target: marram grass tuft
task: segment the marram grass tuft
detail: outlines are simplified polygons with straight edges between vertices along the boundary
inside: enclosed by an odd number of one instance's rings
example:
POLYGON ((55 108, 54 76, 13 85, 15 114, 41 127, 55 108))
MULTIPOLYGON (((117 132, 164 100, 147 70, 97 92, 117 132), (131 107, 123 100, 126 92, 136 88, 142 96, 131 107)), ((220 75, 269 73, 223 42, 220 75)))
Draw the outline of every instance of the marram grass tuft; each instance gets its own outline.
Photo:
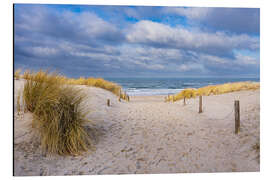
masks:
POLYGON ((17 80, 21 79, 20 78, 20 75, 21 69, 17 69, 14 74, 14 78, 17 80))
POLYGON ((26 82, 23 91, 23 101, 27 110, 33 113, 33 117, 32 126, 38 131, 36 131, 40 137, 42 149, 49 153, 56 153, 62 155, 76 155, 80 154, 84 151, 87 151, 91 146, 90 138, 84 127, 85 123, 89 121, 86 118, 87 112, 83 110, 82 101, 85 96, 80 90, 68 85, 62 83, 62 78, 56 74, 49 74, 46 72, 40 71, 36 73, 32 73, 28 80, 26 82))
POLYGON ((18 114, 19 114, 19 113, 21 110, 21 101, 20 103, 21 97, 21 91, 19 91, 17 96, 16 103, 16 110, 18 114))

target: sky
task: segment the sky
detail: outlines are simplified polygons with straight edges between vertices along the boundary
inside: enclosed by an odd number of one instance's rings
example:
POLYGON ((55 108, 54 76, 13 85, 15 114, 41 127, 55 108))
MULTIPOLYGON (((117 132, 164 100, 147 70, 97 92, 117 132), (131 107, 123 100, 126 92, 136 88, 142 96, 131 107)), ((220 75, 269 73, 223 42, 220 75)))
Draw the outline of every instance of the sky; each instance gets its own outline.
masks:
POLYGON ((69 77, 161 77, 259 77, 260 71, 260 9, 256 8, 208 8, 190 7, 112 6, 59 5, 25 4, 15 4, 14 9, 14 64, 15 68, 35 70, 46 69, 58 72, 69 77))

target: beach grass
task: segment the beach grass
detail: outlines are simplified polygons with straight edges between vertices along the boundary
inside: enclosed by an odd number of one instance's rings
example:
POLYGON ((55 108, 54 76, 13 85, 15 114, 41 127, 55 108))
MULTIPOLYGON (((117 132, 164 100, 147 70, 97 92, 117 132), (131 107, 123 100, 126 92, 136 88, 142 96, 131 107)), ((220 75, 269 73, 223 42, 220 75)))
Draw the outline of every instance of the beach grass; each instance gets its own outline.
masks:
POLYGON ((16 104, 16 107, 18 114, 21 110, 21 92, 18 92, 16 104))
POLYGON ((260 83, 252 82, 236 82, 234 83, 229 83, 218 85, 212 85, 203 87, 196 89, 193 88, 185 89, 179 93, 177 94, 168 96, 165 100, 166 102, 169 101, 177 101, 186 98, 188 99, 197 97, 198 96, 205 96, 222 94, 232 92, 246 90, 255 90, 260 88, 260 83))
MULTIPOLYGON (((123 92, 121 86, 115 83, 105 80, 102 78, 95 78, 91 77, 87 78, 81 77, 77 79, 73 78, 68 78, 64 76, 62 76, 58 74, 57 76, 58 82, 63 83, 61 84, 78 85, 83 85, 96 87, 104 89, 111 92, 122 99, 128 101, 128 96, 125 94, 119 93, 122 92, 123 92)), ((34 72, 29 70, 25 70, 23 74, 24 75, 20 75, 21 70, 19 68, 15 73, 15 79, 17 79, 17 81, 20 77, 26 80, 28 80, 32 78, 34 75, 35 79, 42 78, 42 76, 45 74, 43 73, 48 74, 48 71, 45 71, 41 70, 36 73, 34 72)))
POLYGON ((105 80, 101 78, 90 78, 92 77, 86 78, 81 77, 78 79, 66 79, 66 83, 68 84, 79 85, 84 85, 98 87, 109 91, 118 96, 119 96, 119 91, 121 90, 121 86, 118 85, 118 84, 108 81, 105 80))
POLYGON ((23 100, 26 110, 27 110, 33 113, 33 117, 32 126, 36 131, 41 141, 41 146, 43 150, 49 153, 56 153, 62 155, 76 155, 80 154, 84 151, 87 151, 91 146, 91 141, 84 127, 85 123, 90 121, 85 118, 88 112, 83 109, 82 105, 82 101, 85 96, 79 89, 63 83, 62 77, 54 73, 50 74, 44 71, 40 71, 36 73, 23 73, 26 75, 27 79, 23 89, 23 100))
POLYGON ((21 69, 17 69, 14 74, 14 78, 17 80, 21 79, 20 78, 20 75, 21 69))
MULTIPOLYGON (((31 78, 31 71, 30 70, 26 70, 26 72, 25 70, 22 76, 23 79, 27 80, 31 78)), ((32 71, 32 73, 33 73, 33 72, 32 71)))

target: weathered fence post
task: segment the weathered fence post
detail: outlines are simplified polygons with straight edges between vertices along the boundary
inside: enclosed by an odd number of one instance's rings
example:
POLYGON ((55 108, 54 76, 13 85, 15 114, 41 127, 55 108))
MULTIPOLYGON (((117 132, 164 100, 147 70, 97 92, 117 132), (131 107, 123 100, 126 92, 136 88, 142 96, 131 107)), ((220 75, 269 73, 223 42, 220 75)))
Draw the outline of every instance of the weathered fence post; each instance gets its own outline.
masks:
POLYGON ((125 90, 124 94, 124 98, 127 102, 127 95, 125 90))
POLYGON ((119 102, 121 102, 121 88, 119 91, 119 102))
POLYGON ((234 104, 235 112, 235 134, 238 134, 240 127, 240 106, 239 108, 240 104, 239 106, 239 100, 236 100, 234 104))
POLYGON ((202 96, 199 96, 199 113, 202 113, 202 96))
POLYGON ((127 100, 129 103, 130 100, 129 95, 127 95, 127 100))
POLYGON ((110 106, 110 99, 107 99, 107 106, 110 106))
POLYGON ((186 97, 184 97, 183 104, 186 105, 186 97))

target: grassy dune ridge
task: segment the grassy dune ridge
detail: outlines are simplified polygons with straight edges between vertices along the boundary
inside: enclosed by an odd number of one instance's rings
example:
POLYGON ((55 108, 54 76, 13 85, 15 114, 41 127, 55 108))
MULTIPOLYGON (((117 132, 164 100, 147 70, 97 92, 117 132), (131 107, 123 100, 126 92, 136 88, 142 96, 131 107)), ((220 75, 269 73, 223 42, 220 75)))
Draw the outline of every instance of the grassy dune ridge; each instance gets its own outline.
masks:
MULTIPOLYGON (((107 90, 111 92, 121 98, 121 99, 128 100, 128 99, 127 95, 123 93, 122 88, 121 86, 115 83, 105 80, 101 78, 95 78, 91 77, 87 78, 81 77, 77 79, 72 78, 68 78, 64 76, 57 75, 58 81, 65 84, 76 85, 83 85, 97 87, 107 90)), ((14 75, 15 79, 19 79, 22 78, 27 80, 31 79, 32 76, 36 76, 36 74, 40 74, 48 73, 48 71, 46 71, 40 70, 39 72, 35 73, 29 70, 24 71, 24 72, 21 76, 21 70, 19 69, 17 69, 14 75)))
POLYGON ((255 90, 260 88, 260 83, 255 82, 251 82, 247 81, 248 82, 241 82, 229 83, 217 85, 213 85, 202 87, 197 89, 193 88, 184 89, 184 90, 177 94, 166 97, 165 101, 167 102, 172 101, 172 102, 180 100, 185 98, 189 99, 190 98, 194 98, 198 96, 205 96, 222 94, 232 92, 246 90, 255 90))

